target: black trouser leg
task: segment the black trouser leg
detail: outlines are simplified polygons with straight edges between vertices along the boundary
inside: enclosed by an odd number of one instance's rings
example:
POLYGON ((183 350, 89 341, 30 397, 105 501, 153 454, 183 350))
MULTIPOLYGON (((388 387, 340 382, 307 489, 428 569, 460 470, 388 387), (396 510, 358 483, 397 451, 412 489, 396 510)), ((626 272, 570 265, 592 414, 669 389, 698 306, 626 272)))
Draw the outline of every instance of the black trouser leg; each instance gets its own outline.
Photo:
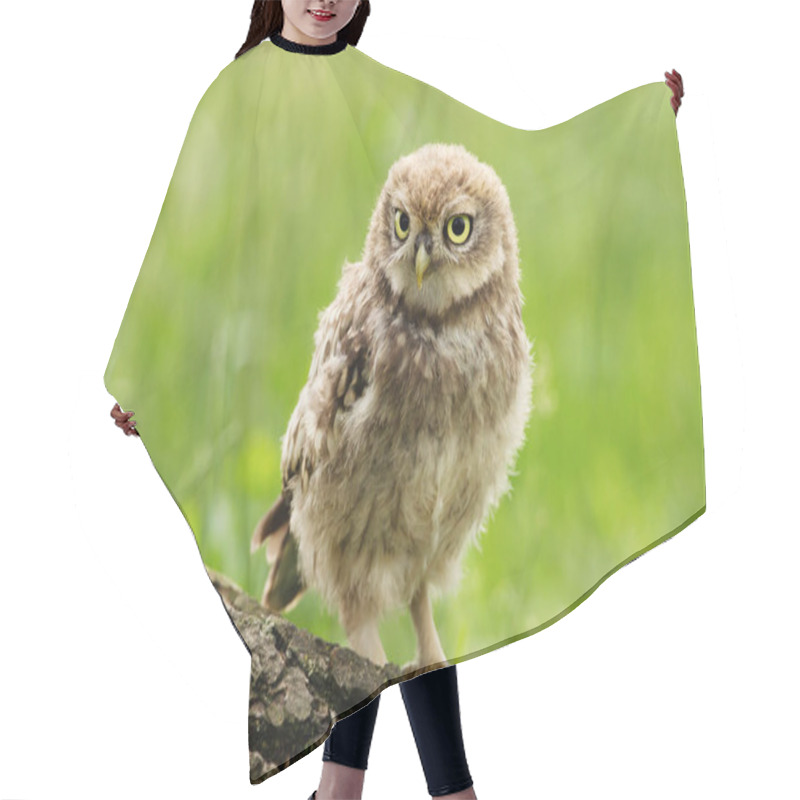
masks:
POLYGON ((473 785, 466 758, 461 727, 456 665, 446 667, 427 672, 413 679, 400 683, 400 687, 426 779, 430 795, 435 797, 463 790, 473 785))
MULTIPOLYGON (((399 684, 427 783, 429 794, 434 797, 448 794, 468 788, 473 785, 465 754, 460 718, 456 665, 428 672, 399 684)), ((336 723, 324 745, 322 761, 332 761, 366 771, 380 698, 379 694, 368 705, 336 723)))
POLYGON ((323 761, 333 761, 337 763, 356 768, 366 770, 381 695, 379 694, 371 702, 354 713, 342 719, 335 723, 330 735, 324 744, 323 761))

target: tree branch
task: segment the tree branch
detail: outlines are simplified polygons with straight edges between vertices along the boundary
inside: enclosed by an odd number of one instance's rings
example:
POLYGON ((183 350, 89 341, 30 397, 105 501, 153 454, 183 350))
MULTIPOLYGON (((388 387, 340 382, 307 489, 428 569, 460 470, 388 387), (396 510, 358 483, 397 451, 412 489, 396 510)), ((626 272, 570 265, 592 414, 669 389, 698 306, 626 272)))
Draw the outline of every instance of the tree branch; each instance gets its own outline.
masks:
POLYGON ((400 680, 401 667, 390 662, 381 668, 348 648, 332 644, 296 626, 284 617, 263 607, 226 577, 207 567, 208 573, 233 623, 251 654, 251 673, 249 719, 250 784, 260 783, 301 758, 322 744, 328 736, 340 709, 353 713, 368 703, 385 688, 400 680))

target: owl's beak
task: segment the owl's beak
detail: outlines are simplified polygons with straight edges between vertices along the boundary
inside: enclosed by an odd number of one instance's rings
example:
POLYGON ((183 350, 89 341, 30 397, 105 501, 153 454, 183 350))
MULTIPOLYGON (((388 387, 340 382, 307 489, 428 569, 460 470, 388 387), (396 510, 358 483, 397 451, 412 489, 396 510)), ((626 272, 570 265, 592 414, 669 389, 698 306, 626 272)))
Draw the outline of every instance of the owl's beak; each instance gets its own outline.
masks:
POLYGON ((421 289, 423 277, 425 273, 428 269, 431 261, 431 257, 425 244, 421 242, 416 254, 416 273, 418 288, 421 289))

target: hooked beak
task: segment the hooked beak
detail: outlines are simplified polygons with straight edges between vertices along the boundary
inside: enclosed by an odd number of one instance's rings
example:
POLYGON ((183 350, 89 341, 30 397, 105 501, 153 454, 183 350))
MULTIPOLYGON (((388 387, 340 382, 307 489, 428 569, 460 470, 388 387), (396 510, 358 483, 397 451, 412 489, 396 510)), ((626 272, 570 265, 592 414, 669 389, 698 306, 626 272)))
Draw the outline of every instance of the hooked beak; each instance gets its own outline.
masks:
POLYGON ((416 254, 416 273, 418 289, 421 289, 424 274, 430 266, 431 258, 425 243, 421 241, 416 254))

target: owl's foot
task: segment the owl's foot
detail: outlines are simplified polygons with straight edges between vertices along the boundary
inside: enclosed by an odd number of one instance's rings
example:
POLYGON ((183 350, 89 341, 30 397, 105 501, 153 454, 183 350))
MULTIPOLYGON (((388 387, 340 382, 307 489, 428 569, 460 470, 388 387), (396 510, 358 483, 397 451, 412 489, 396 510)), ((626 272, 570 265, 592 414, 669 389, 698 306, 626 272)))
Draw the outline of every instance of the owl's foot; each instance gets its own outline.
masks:
POLYGON ((422 659, 419 657, 412 661, 405 662, 401 667, 401 674, 405 676, 411 673, 428 671, 431 669, 445 667, 449 666, 449 662, 442 656, 441 658, 436 657, 432 657, 428 659, 422 659))
POLYGON ((411 661, 405 662, 401 667, 401 674, 405 676, 420 669, 419 658, 411 661))

